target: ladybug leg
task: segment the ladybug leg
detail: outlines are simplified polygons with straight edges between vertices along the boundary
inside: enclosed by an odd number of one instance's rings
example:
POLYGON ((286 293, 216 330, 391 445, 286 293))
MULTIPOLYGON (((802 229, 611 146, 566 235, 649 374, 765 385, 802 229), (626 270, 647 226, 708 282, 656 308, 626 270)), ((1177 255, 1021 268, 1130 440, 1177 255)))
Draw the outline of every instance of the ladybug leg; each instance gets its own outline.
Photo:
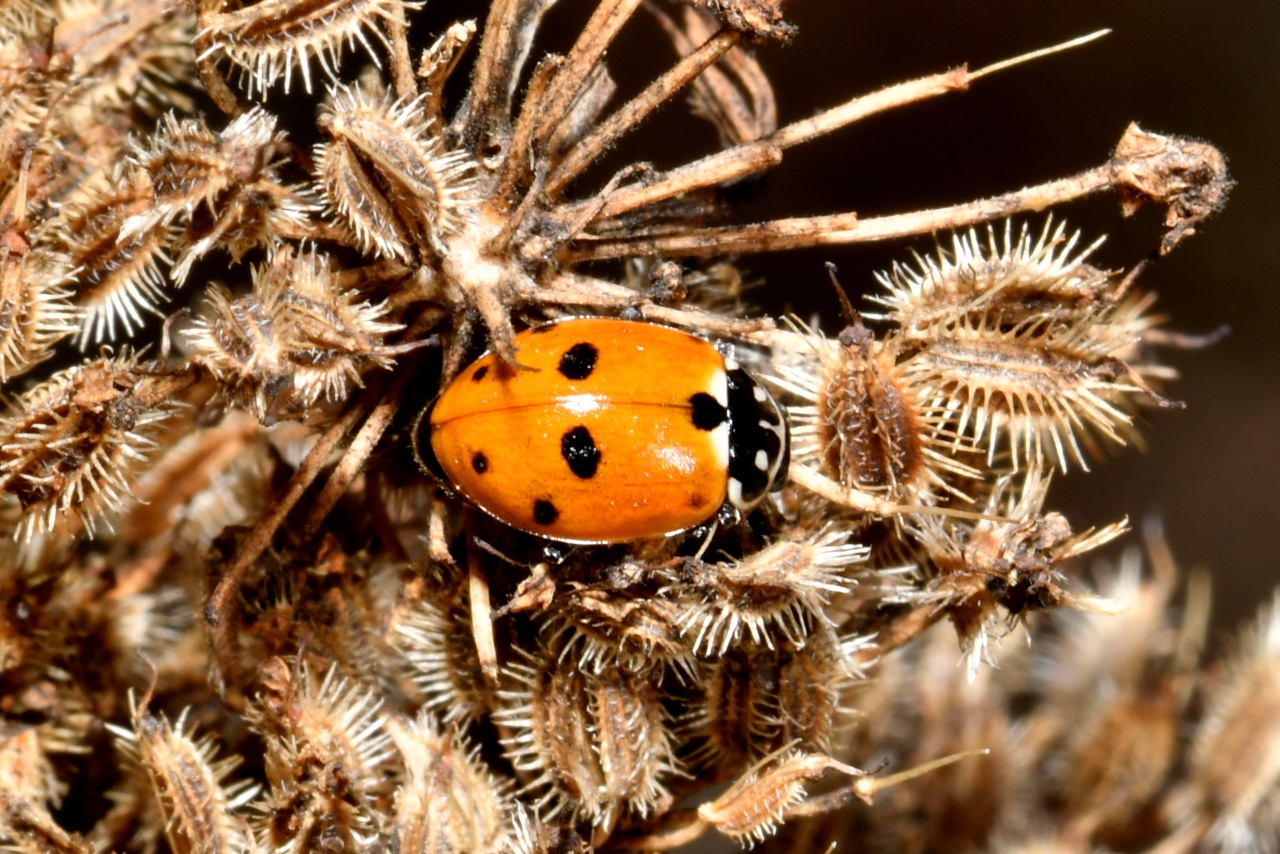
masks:
POLYGON ((708 549, 720 525, 720 519, 718 515, 708 526, 706 533, 698 550, 692 558, 692 562, 700 562, 708 549))

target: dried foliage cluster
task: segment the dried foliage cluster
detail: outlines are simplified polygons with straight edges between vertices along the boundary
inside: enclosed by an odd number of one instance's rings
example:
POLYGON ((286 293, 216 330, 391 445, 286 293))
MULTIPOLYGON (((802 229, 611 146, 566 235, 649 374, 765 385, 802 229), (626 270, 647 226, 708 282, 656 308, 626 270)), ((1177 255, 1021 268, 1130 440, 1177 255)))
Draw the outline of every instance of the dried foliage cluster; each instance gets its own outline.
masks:
POLYGON ((669 850, 708 833, 773 850, 821 850, 833 839, 864 851, 1257 851, 1280 844, 1280 606, 1271 605, 1223 666, 1201 667, 1206 592, 1198 579, 1178 601, 1178 574, 1153 535, 1149 571, 1133 556, 1087 585, 1078 559, 1124 531, 1124 522, 1079 532, 1045 504, 1051 473, 1136 438, 1134 421, 1171 377, 1154 350, 1198 342, 1163 330, 1136 273, 1094 267, 1089 246, 1061 225, 1010 226, 1008 217, 1107 189, 1167 208, 1166 254, 1226 200, 1224 161, 1211 146, 1129 128, 1106 163, 1073 177, 954 207, 867 219, 848 213, 734 225, 725 190, 775 166, 788 148, 886 109, 963 89, 1009 64, 949 71, 885 89, 779 128, 770 84, 750 47, 793 37, 778 0, 600 1, 563 56, 538 49, 536 33, 551 0, 493 0, 486 21, 460 21, 432 40, 410 28, 420 3, 391 0, 0 0, 0 376, 9 391, 0 432, 0 841, 19 851, 479 851, 669 850), (416 414, 485 344, 518 366, 512 331, 547 319, 596 312, 680 326, 724 342, 788 403, 794 441, 788 487, 739 523, 626 546, 562 548, 502 527, 420 473, 410 450, 416 414), (733 255, 957 229, 938 252, 882 274, 870 314, 851 309, 838 336, 752 312, 733 255), (720 149, 670 170, 639 162, 603 176, 591 167, 654 110, 686 97, 719 134, 720 149), (619 95, 605 54, 639 10, 668 34, 673 64, 646 88, 619 95), (317 144, 266 107, 284 95, 317 144))

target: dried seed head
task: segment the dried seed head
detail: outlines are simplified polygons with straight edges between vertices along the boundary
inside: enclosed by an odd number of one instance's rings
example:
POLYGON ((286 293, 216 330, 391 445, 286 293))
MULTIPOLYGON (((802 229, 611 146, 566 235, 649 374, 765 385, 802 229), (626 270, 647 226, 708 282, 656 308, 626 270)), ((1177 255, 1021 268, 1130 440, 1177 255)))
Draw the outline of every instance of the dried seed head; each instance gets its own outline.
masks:
POLYGON ((859 777, 864 773, 824 755, 804 753, 787 749, 765 757, 740 777, 731 787, 715 800, 698 807, 698 816, 721 833, 748 847, 771 836, 785 820, 788 809, 804 799, 806 784, 822 776, 829 770, 836 770, 859 777))
POLYGON ((396 793, 393 818, 388 833, 392 850, 405 854, 462 854, 505 850, 510 841, 506 839, 505 802, 509 785, 501 784, 486 771, 476 755, 469 755, 466 747, 457 735, 441 735, 434 721, 424 713, 411 722, 389 719, 389 729, 403 760, 407 778, 396 793))
POLYGON ((369 92, 359 87, 337 86, 318 121, 333 139, 316 150, 316 173, 328 206, 353 234, 363 252, 410 261, 421 255, 444 255, 441 238, 457 231, 472 199, 469 158, 466 152, 447 152, 432 125, 423 117, 421 99, 395 101, 385 92, 369 92))
POLYGON ((1191 782, 1202 803, 1201 812, 1213 822, 1207 838, 1212 850, 1237 852, 1272 850, 1280 838, 1280 597, 1264 607, 1253 630, 1248 633, 1221 683, 1210 685, 1208 711, 1196 735, 1191 754, 1191 782))
POLYGON ((306 92, 312 92, 311 58, 319 62, 327 77, 335 81, 342 47, 360 41, 376 64, 377 56, 365 35, 370 32, 390 49, 385 34, 389 29, 405 27, 404 10, 421 8, 421 0, 267 0, 243 8, 201 14, 199 38, 210 46, 199 60, 226 57, 245 81, 250 95, 263 94, 283 76, 285 93, 289 92, 295 67, 301 72, 306 92))
POLYGON ((127 239, 121 236, 130 219, 147 211, 155 198, 147 175, 131 171, 126 178, 117 177, 104 188, 90 188, 69 204, 58 225, 57 248, 71 272, 72 289, 83 316, 78 342, 81 348, 117 338, 117 325, 130 337, 144 324, 142 312, 160 316, 156 308, 166 297, 162 266, 171 263, 165 249, 173 244, 174 230, 163 225, 133 232, 127 239))
POLYGON ((618 592, 603 586, 583 586, 566 591, 554 603, 563 620, 551 633, 551 645, 562 650, 562 654, 576 659, 581 667, 599 673, 604 667, 615 666, 633 672, 673 666, 687 673, 693 654, 678 625, 680 615, 678 604, 669 600, 632 591, 618 592))
POLYGON ((272 658, 260 665, 259 674, 263 689, 245 713, 249 724, 266 739, 265 772, 271 790, 264 808, 266 842, 282 852, 309 851, 324 841, 354 846, 357 836, 372 829, 371 808, 375 799, 389 794, 388 761, 394 753, 381 713, 382 703, 371 689, 344 679, 333 666, 321 681, 313 678, 305 665, 298 668, 281 658, 272 658))
POLYGON ((50 253, 25 251, 25 247, 14 245, 26 242, 15 232, 0 236, 0 362, 0 383, 23 373, 50 355, 53 345, 76 332, 79 326, 79 314, 69 300, 71 294, 64 286, 67 280, 66 272, 61 266, 61 259, 50 253))
POLYGON ((295 231, 305 223, 311 206, 301 189, 284 186, 278 172, 289 156, 286 136, 276 130, 276 118, 257 106, 232 121, 222 132, 215 134, 199 119, 178 120, 172 112, 166 115, 154 136, 131 143, 130 167, 148 176, 154 196, 153 203, 129 218, 120 234, 120 241, 179 222, 186 230, 180 242, 181 254, 173 270, 174 281, 181 283, 187 276, 193 263, 217 245, 227 251, 236 262, 253 247, 279 245, 281 230, 295 231))
POLYGON ((161 424, 174 415, 182 405, 171 396, 190 380, 158 374, 128 356, 116 359, 102 359, 62 371, 17 399, 0 422, 0 483, 5 491, 17 497, 24 510, 17 536, 29 539, 35 531, 50 532, 62 514, 72 513, 92 535, 97 520, 120 509, 133 491, 134 472, 158 448, 154 438, 161 424))
POLYGON ((56 20, 54 51, 73 53, 76 78, 85 83, 73 96, 69 119, 92 122, 100 118, 102 109, 127 109, 136 104, 154 115, 163 104, 187 111, 194 109, 194 102, 186 90, 195 77, 191 51, 195 20, 188 6, 159 0, 133 0, 124 9, 120 3, 101 0, 48 0, 43 13, 56 20))
POLYGON ((326 257, 310 252, 295 257, 291 250, 283 247, 273 262, 253 268, 254 292, 234 300, 226 290, 216 287, 209 290, 205 313, 185 332, 185 340, 193 351, 193 358, 205 365, 218 377, 228 397, 266 423, 311 405, 322 397, 333 402, 345 399, 349 384, 362 386, 362 372, 369 367, 390 368, 393 362, 381 343, 382 337, 401 328, 398 324, 382 322, 388 308, 359 301, 357 293, 340 289, 326 257))
POLYGON ((911 525, 912 536, 924 547, 935 574, 926 591, 910 594, 913 598, 939 603, 955 626, 967 658, 971 680, 982 662, 993 663, 991 644, 998 614, 1005 613, 1012 621, 1022 618, 1028 611, 1060 606, 1113 613, 1116 605, 1094 596, 1068 593, 1062 586, 1065 577, 1059 568, 1066 562, 1113 540, 1128 529, 1127 520, 1075 535, 1062 514, 1041 512, 1050 480, 1035 466, 1023 475, 1010 475, 1000 480, 988 503, 986 513, 1011 520, 1006 522, 983 521, 973 524, 922 516, 911 525))
POLYGON ((195 854, 199 852, 244 850, 247 842, 242 831, 243 824, 233 816, 233 811, 249 802, 256 793, 256 786, 246 782, 225 787, 222 782, 241 761, 236 757, 215 762, 212 739, 193 740, 184 730, 186 711, 172 728, 163 716, 155 716, 135 705, 131 694, 130 699, 133 721, 132 730, 112 725, 107 726, 115 735, 118 749, 130 756, 145 770, 150 779, 155 799, 164 818, 163 824, 171 849, 180 854, 195 854))
POLYGON ((844 593, 856 582, 850 578, 850 569, 867 558, 867 547, 850 543, 851 531, 841 525, 829 525, 796 540, 782 539, 740 560, 716 564, 692 563, 692 578, 670 589, 683 602, 679 622, 683 634, 693 636, 693 650, 700 655, 720 655, 749 636, 753 643, 774 648, 777 633, 793 646, 803 646, 815 625, 824 621, 823 609, 831 595, 844 593))
POLYGON ((1081 233, 1066 234, 1066 224, 1048 219, 1035 238, 1025 223, 1014 236, 1012 220, 1007 220, 1000 239, 992 226, 986 230, 986 241, 977 229, 952 234, 950 251, 940 250, 936 257, 915 256, 915 268, 899 264, 875 276, 888 293, 869 297, 869 301, 887 309, 881 316, 897 325, 901 339, 918 343, 963 324, 965 319, 992 313, 1005 325, 1036 320, 1043 322, 1071 322, 1111 304, 1115 289, 1111 274, 1086 262, 1103 242, 1102 238, 1077 252, 1081 233))
POLYGON ((489 708, 484 687, 473 676, 482 671, 471 631, 469 608, 464 597, 450 595, 446 597, 427 597, 413 603, 395 626, 394 645, 408 661, 412 680, 424 696, 423 708, 450 724, 465 723, 489 708))
POLYGON ((917 398, 954 421, 954 433, 987 443, 989 460, 994 461, 1003 442, 1008 442, 1013 466, 1049 451, 1064 470, 1072 462, 1087 468, 1081 443, 1094 452, 1099 437, 1121 445, 1133 435, 1130 414, 1139 399, 1153 396, 1135 368, 1122 359, 1155 321, 1118 300, 1122 293, 1109 274, 1084 262, 1097 243, 1074 255, 1078 234, 1067 238, 1048 224, 1034 243, 1025 227, 1015 242, 1008 226, 1001 246, 990 231, 985 247, 975 231, 953 238, 954 253, 940 253, 938 259, 917 258, 918 270, 899 267, 880 278, 890 293, 877 301, 891 309, 887 316, 902 326, 892 342, 900 354, 900 376, 917 398))
POLYGON ((565 808, 601 827, 611 827, 624 808, 643 816, 670 799, 662 781, 674 768, 662 704, 651 674, 631 674, 612 666, 598 674, 581 671, 575 661, 545 650, 528 665, 513 664, 505 670, 507 687, 498 694, 507 706, 495 716, 514 733, 505 742, 508 754, 517 771, 535 775, 526 788, 531 790, 546 789, 538 807, 550 807, 547 817, 554 817, 565 808))

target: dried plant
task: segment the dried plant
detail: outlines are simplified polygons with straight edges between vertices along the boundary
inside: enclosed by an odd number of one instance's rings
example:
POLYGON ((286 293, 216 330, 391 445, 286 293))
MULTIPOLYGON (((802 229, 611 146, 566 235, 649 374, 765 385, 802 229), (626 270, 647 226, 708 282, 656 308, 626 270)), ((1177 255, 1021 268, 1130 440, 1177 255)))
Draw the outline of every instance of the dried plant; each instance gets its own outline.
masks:
POLYGON ((1211 145, 1129 127, 1106 162, 1074 176, 952 207, 867 218, 848 213, 735 223, 729 190, 777 166, 787 149, 881 112, 970 87, 989 75, 1093 37, 972 71, 964 67, 888 87, 779 128, 772 88, 755 51, 796 36, 778 0, 599 1, 566 53, 547 53, 537 38, 548 0, 492 0, 485 21, 462 20, 430 39, 416 28, 422 4, 408 0, 0 0, 0 378, 8 392, 0 422, 0 605, 0 843, 18 851, 667 851, 712 834, 766 850, 992 851, 1254 851, 1280 848, 1280 605, 1269 606, 1223 667, 1202 667, 1206 589, 1195 575, 1178 607, 1178 572, 1153 531, 1147 572, 1136 554, 1087 574, 1084 558, 1128 529, 1124 520, 1077 532, 1048 502, 1051 474, 1133 441, 1144 409, 1173 406, 1158 348, 1203 343, 1165 330, 1138 273, 1095 266, 1091 244, 1060 222, 1012 218, 1110 189, 1128 212, 1150 202, 1168 211, 1157 252, 1167 255, 1224 204, 1231 182, 1211 145), (781 491, 696 529, 638 542, 571 547, 503 526, 420 468, 424 407, 487 345, 504 371, 524 370, 516 334, 541 322, 599 314, 678 327, 714 340, 779 396, 790 424, 789 468, 781 491), (864 314, 843 295, 843 330, 758 315, 742 299, 752 253, 946 232, 941 249, 886 271, 864 314), (719 150, 670 170, 637 161, 602 176, 594 165, 652 113, 683 97, 717 131, 719 150), (606 57, 633 16, 650 15, 669 39, 670 68, 620 104, 606 57))

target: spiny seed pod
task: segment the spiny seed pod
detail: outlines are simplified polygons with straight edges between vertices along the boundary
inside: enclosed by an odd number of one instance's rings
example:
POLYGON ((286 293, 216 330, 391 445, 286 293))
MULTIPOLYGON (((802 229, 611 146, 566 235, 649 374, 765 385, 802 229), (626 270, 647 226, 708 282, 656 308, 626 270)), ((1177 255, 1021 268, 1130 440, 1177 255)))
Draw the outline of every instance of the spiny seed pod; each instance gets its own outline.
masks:
POLYGON ((697 677, 702 693, 680 724, 679 731, 684 742, 695 746, 688 756, 688 763, 694 767, 713 767, 726 770, 741 769, 765 752, 775 739, 780 723, 773 700, 777 687, 774 672, 764 659, 765 653, 751 654, 739 649, 731 649, 714 661, 702 663, 697 677))
POLYGON ((178 222, 187 229, 181 241, 182 253, 171 272, 176 283, 184 281, 193 263, 216 246, 224 248, 236 262, 253 247, 278 245, 281 234, 299 229, 306 221, 311 206, 301 189, 284 186, 277 172, 289 155, 286 136, 276 130, 276 118, 257 106, 231 122, 222 132, 215 134, 199 119, 178 120, 172 113, 166 115, 154 137, 131 143, 130 167, 147 175, 155 199, 146 209, 130 217, 120 234, 121 241, 178 222))
POLYGON ((447 598, 424 598, 413 603, 396 626, 392 642, 409 663, 412 680, 424 696, 424 708, 448 723, 465 723, 488 708, 484 686, 470 675, 480 672, 479 659, 471 632, 468 608, 464 599, 451 595, 447 598))
POLYGON ((1014 236, 1012 220, 1006 220, 1002 238, 998 239, 994 228, 987 228, 985 244, 979 231, 954 232, 950 251, 939 251, 937 258, 916 255, 914 269, 895 263, 889 272, 878 272, 875 277, 888 293, 870 296, 869 301, 887 309, 880 317, 896 324, 900 338, 917 343, 963 323, 963 318, 986 314, 999 317, 1004 324, 1015 325, 1034 320, 1043 323, 1070 322, 1113 303, 1116 288, 1111 274, 1087 264, 1088 257, 1103 243, 1102 237, 1076 253, 1080 232, 1067 235, 1065 223, 1055 224, 1050 217, 1035 240, 1025 223, 1014 236))
POLYGON ((257 3, 227 11, 206 11, 214 3, 205 3, 199 19, 201 41, 210 45, 200 60, 226 57, 247 82, 249 94, 263 94, 283 76, 285 93, 289 91, 295 67, 300 70, 306 91, 312 92, 310 61, 314 57, 332 80, 341 64, 340 51, 344 43, 353 44, 358 40, 377 63, 377 58, 364 35, 371 33, 390 49, 385 34, 391 28, 405 28, 405 9, 421 8, 420 0, 263 0, 257 3))
POLYGON ((251 726, 266 739, 265 771, 271 791, 263 808, 266 816, 265 833, 268 844, 283 852, 313 851, 322 839, 354 846, 357 835, 367 834, 373 827, 369 808, 375 798, 388 794, 387 763, 394 752, 380 712, 382 703, 370 689, 342 678, 334 666, 318 684, 305 665, 298 665, 273 657, 258 668, 263 690, 245 714, 251 726))
POLYGON ((868 548, 849 542, 851 531, 839 525, 829 525, 798 540, 782 539, 741 560, 717 564, 694 563, 692 580, 673 586, 672 592, 685 602, 678 622, 683 634, 693 637, 692 647, 698 655, 721 655, 749 635, 752 642, 774 648, 776 632, 794 646, 803 645, 815 622, 822 622, 822 609, 831 595, 845 593, 854 582, 847 577, 850 567, 867 559, 868 548))
POLYGON ((406 779, 395 795, 394 813, 385 832, 391 849, 402 854, 468 854, 472 852, 495 852, 507 849, 504 802, 511 784, 499 783, 468 750, 459 737, 441 735, 434 721, 424 713, 411 722, 390 718, 387 725, 405 764, 406 779))
POLYGON ((1130 413, 1143 396, 1163 404, 1124 357, 1157 321, 1116 300, 1121 293, 1109 274, 1083 262, 1097 244, 1073 256, 1077 236, 1066 239, 1047 228, 1034 244, 1025 229, 1015 243, 1007 230, 1003 247, 998 247, 993 235, 984 249, 975 233, 955 238, 955 254, 919 260, 919 271, 899 267, 882 279, 890 294, 878 300, 891 309, 887 316, 903 326, 894 341, 902 355, 898 373, 918 398, 954 422, 954 433, 988 445, 988 459, 994 461, 1005 441, 1014 465, 1050 450, 1060 468, 1072 461, 1087 469, 1082 443, 1095 452, 1098 437, 1122 445, 1133 433, 1130 413))
POLYGON ((118 325, 126 336, 132 336, 144 323, 141 311, 159 315, 155 307, 165 299, 165 280, 160 267, 171 262, 165 250, 173 243, 174 230, 162 225, 147 230, 135 231, 127 240, 121 236, 127 222, 148 209, 155 197, 146 174, 131 173, 111 181, 105 189, 90 189, 69 204, 58 226, 58 250, 65 254, 65 262, 72 271, 72 288, 83 315, 78 343, 83 350, 90 344, 116 339, 118 325))
MULTIPOLYGON (((7 723, 0 730, 0 791, 42 808, 46 805, 57 803, 66 788, 58 779, 47 752, 42 743, 42 735, 39 727, 23 726, 7 723)), ((0 817, 0 828, 4 827, 4 820, 0 817)))
POLYGON ((316 172, 328 206, 349 229, 364 252, 409 261, 422 255, 443 254, 442 237, 457 230, 470 200, 469 159, 465 152, 448 153, 429 122, 422 117, 421 100, 393 101, 387 93, 370 93, 359 87, 338 86, 318 121, 334 140, 316 148, 316 172))
POLYGON ((195 20, 187 4, 177 4, 163 0, 133 0, 125 5, 116 0, 48 0, 41 13, 56 21, 54 51, 73 53, 76 75, 84 82, 71 97, 70 119, 89 122, 97 121, 103 109, 126 109, 135 103, 153 115, 163 103, 189 112, 195 106, 186 89, 195 76, 191 46, 195 20), (111 13, 120 17, 105 26, 104 21, 111 13))
POLYGON ((699 807, 697 811, 699 818, 745 847, 760 842, 777 831, 786 818, 787 810, 805 797, 805 784, 822 776, 830 769, 854 776, 862 776, 863 772, 823 755, 792 751, 783 751, 764 758, 744 774, 718 798, 699 807))
POLYGON ((1041 513, 1049 482, 1038 463, 1023 475, 1009 475, 1000 480, 987 505, 985 513, 1010 520, 1002 522, 984 520, 974 524, 932 517, 920 517, 910 528, 912 536, 925 548, 934 576, 927 589, 918 593, 919 600, 937 603, 953 622, 965 653, 971 681, 982 662, 993 663, 991 643, 993 625, 1001 610, 1016 621, 1028 611, 1061 606, 1100 611, 1114 611, 1114 604, 1093 596, 1070 593, 1062 588, 1061 564, 1114 540, 1129 528, 1126 520, 1075 535, 1061 513, 1041 513))
POLYGON ((508 687, 498 693, 507 706, 495 716, 514 733, 504 744, 516 770, 535 775, 525 788, 546 790, 538 805, 550 819, 566 808, 599 827, 611 827, 624 808, 643 816, 670 797, 661 781, 674 770, 662 702, 649 674, 631 674, 614 667, 597 674, 581 671, 575 662, 544 650, 531 664, 511 664, 505 672, 508 687))
POLYGON ((1214 817, 1207 839, 1216 851, 1265 850, 1280 834, 1280 720, 1275 711, 1280 705, 1280 597, 1264 606, 1256 625, 1245 638, 1223 681, 1211 691, 1208 712, 1198 731, 1191 755, 1191 775, 1195 792, 1205 805, 1205 815, 1214 817))
POLYGON ((0 419, 0 488, 17 497, 24 511, 17 537, 30 538, 35 531, 50 532, 63 514, 74 514, 92 535, 97 519, 120 509, 131 494, 134 471, 158 448, 154 437, 162 423, 174 416, 181 406, 173 395, 192 381, 189 377, 163 375, 127 356, 115 359, 102 359, 65 370, 15 400, 7 415, 0 419))
POLYGON ((251 518, 271 498, 254 487, 271 472, 272 452, 261 424, 245 412, 229 412, 216 424, 195 429, 169 448, 138 480, 135 492, 139 499, 139 508, 123 517, 118 532, 124 542, 171 542, 180 554, 204 555, 222 530, 251 518))
POLYGON ((857 318, 834 340, 797 328, 808 353, 791 353, 792 360, 776 363, 771 382, 807 402, 787 409, 793 425, 793 462, 831 473, 840 484, 865 492, 886 493, 895 500, 922 502, 929 493, 952 491, 954 481, 978 474, 962 461, 965 451, 947 431, 949 412, 921 399, 903 377, 896 345, 877 341, 857 318))
POLYGON ((851 653, 867 646, 871 642, 864 638, 839 639, 832 631, 821 629, 813 633, 804 647, 776 653, 776 700, 779 729, 775 746, 793 745, 804 751, 827 752, 831 747, 832 736, 839 714, 843 711, 840 704, 842 692, 862 676, 851 663, 851 653))
POLYGON ((26 241, 16 230, 0 236, 0 383, 31 368, 49 355, 54 344, 76 332, 79 318, 77 311, 69 301, 70 293, 64 286, 67 278, 58 258, 52 254, 27 251, 26 241))
POLYGON ((576 659, 581 667, 599 673, 603 667, 614 665, 632 672, 674 666, 687 674, 694 654, 678 626, 680 614, 678 603, 659 597, 628 595, 599 586, 584 586, 568 591, 556 600, 556 608, 564 613, 564 622, 552 631, 550 645, 563 650, 562 654, 576 659))
POLYGON ((212 738, 195 741, 185 731, 185 710, 172 728, 163 716, 154 716, 145 711, 146 700, 140 707, 133 707, 133 730, 108 724, 108 728, 115 734, 118 748, 144 769, 150 779, 155 799, 164 818, 164 828, 171 849, 177 854, 197 854, 201 852, 236 852, 244 850, 247 842, 242 830, 243 824, 232 813, 255 797, 257 787, 244 781, 225 788, 222 782, 240 762, 238 756, 215 762, 212 738))
POLYGON ((193 359, 207 366, 218 378, 230 400, 266 422, 311 405, 322 397, 333 402, 345 399, 349 384, 362 386, 362 372, 369 367, 390 368, 392 355, 400 350, 381 346, 382 336, 401 329, 401 325, 383 322, 387 307, 358 301, 358 293, 341 290, 325 257, 309 252, 295 257, 291 249, 283 247, 273 262, 253 268, 254 292, 235 299, 223 288, 210 289, 204 314, 185 332, 184 339, 193 351, 193 359))

